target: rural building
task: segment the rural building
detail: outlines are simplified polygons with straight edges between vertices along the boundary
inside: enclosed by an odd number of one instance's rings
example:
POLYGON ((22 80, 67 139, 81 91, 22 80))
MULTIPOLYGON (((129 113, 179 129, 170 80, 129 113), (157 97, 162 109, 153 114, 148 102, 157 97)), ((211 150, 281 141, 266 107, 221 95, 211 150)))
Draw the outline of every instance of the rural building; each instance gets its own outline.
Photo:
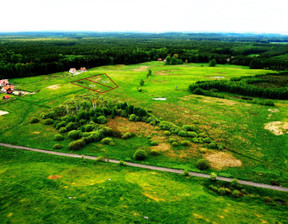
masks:
POLYGON ((4 97, 1 99, 6 100, 10 99, 10 96, 8 95, 4 95, 6 96, 2 96, 4 97))
POLYGON ((77 72, 76 68, 70 68, 69 73, 76 74, 74 73, 78 73, 77 72))
POLYGON ((87 71, 86 67, 81 67, 80 70, 80 72, 87 72, 88 70, 87 71))
POLYGON ((5 86, 9 84, 9 83, 8 79, 2 79, 4 80, 0 80, 0 86, 5 86))
POLYGON ((2 86, 1 92, 5 93, 10 94, 14 91, 14 86, 12 85, 7 85, 3 87, 2 86))
POLYGON ((158 58, 158 61, 163 61, 162 58, 158 58))

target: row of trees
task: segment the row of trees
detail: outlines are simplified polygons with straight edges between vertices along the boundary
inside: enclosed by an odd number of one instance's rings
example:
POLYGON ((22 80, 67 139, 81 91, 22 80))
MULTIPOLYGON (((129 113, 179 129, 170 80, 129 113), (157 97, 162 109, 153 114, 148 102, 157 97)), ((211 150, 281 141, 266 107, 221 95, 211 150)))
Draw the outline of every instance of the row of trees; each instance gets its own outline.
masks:
POLYGON ((115 34, 115 37, 107 37, 103 34, 104 37, 100 38, 92 35, 86 34, 85 38, 76 36, 68 36, 67 38, 63 35, 59 37, 40 40, 33 40, 34 36, 25 36, 14 39, 10 37, 1 37, 0 42, 0 78, 10 78, 31 76, 45 74, 62 71, 68 71, 70 67, 91 67, 110 64, 131 64, 154 60, 171 55, 166 61, 167 64, 180 64, 184 62, 208 62, 214 59, 220 64, 228 63, 235 64, 246 65, 252 68, 264 68, 283 69, 287 68, 287 60, 279 55, 285 55, 288 51, 286 45, 272 45, 268 43, 260 43, 255 39, 251 39, 251 42, 232 42, 231 37, 228 42, 222 35, 223 40, 218 39, 212 40, 201 35, 202 40, 193 37, 185 39, 181 34, 165 35, 160 38, 152 38, 149 34, 120 36, 115 34), (251 57, 251 54, 258 54, 257 57, 251 57))

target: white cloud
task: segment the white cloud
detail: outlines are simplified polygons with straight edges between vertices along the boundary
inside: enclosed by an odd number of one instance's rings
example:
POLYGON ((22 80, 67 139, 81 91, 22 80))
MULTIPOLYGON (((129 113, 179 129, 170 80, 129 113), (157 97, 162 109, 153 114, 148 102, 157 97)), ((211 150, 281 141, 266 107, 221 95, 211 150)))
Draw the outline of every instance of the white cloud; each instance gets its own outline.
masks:
POLYGON ((53 30, 105 31, 143 31, 154 32, 177 31, 205 31, 250 32, 269 32, 288 33, 285 22, 288 21, 288 15, 285 10, 287 9, 288 1, 274 0, 275 1, 255 0, 243 0, 239 1, 225 0, 204 0, 200 1, 190 0, 175 0, 171 1, 167 0, 148 0, 144 1, 130 0, 54 0, 47 1, 38 0, 1 0, 0 7, 2 9, 0 15, 0 31, 30 31, 53 30))

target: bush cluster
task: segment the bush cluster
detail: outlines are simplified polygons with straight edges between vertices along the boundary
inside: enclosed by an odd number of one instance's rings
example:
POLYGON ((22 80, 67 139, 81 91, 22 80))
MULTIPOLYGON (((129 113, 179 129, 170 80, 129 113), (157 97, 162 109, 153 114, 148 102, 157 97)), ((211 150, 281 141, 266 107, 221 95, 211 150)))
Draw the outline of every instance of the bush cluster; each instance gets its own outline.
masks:
POLYGON ((142 161, 140 160, 145 160, 147 156, 147 155, 146 151, 142 149, 138 149, 138 151, 137 149, 133 156, 133 159, 135 160, 142 161))

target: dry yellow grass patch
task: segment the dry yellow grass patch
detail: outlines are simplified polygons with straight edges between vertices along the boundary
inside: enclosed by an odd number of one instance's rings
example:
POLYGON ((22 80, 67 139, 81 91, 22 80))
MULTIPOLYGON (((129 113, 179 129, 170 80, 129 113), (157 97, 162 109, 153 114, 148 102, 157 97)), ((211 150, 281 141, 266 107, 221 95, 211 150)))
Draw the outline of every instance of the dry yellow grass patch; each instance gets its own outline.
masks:
POLYGON ((148 68, 148 66, 140 66, 139 68, 133 69, 131 70, 134 71, 146 71, 148 68))
POLYGON ((109 119, 107 126, 111 128, 116 131, 123 133, 127 132, 136 133, 140 135, 146 136, 154 134, 158 133, 157 132, 152 125, 142 122, 132 122, 130 121, 126 118, 119 117, 115 117, 115 119, 109 119))
POLYGON ((48 179, 58 179, 62 177, 61 175, 52 175, 48 176, 48 179))
POLYGON ((156 75, 162 76, 166 76, 170 75, 170 74, 164 71, 158 71, 157 70, 156 75))
POLYGON ((153 200, 158 202, 161 201, 165 201, 165 199, 161 198, 159 198, 156 194, 156 192, 153 192, 153 194, 149 193, 151 194, 148 193, 144 193, 145 196, 153 200))
POLYGON ((34 134, 40 134, 40 132, 36 131, 34 132, 32 133, 34 134))
POLYGON ((267 123, 264 128, 267 130, 268 130, 275 135, 282 135, 286 133, 288 133, 288 122, 275 121, 273 122, 267 123))
POLYGON ((232 155, 225 152, 213 152, 210 154, 205 155, 205 157, 210 163, 210 164, 212 167, 220 170, 224 168, 231 167, 240 167, 242 166, 242 162, 234 157, 232 155))
POLYGON ((159 143, 159 145, 157 146, 153 146, 152 145, 151 150, 155 150, 160 152, 164 152, 169 151, 171 147, 169 143, 159 143))
POLYGON ((55 84, 57 85, 53 85, 46 87, 49 89, 55 90, 59 88, 60 88, 59 84, 55 84))

